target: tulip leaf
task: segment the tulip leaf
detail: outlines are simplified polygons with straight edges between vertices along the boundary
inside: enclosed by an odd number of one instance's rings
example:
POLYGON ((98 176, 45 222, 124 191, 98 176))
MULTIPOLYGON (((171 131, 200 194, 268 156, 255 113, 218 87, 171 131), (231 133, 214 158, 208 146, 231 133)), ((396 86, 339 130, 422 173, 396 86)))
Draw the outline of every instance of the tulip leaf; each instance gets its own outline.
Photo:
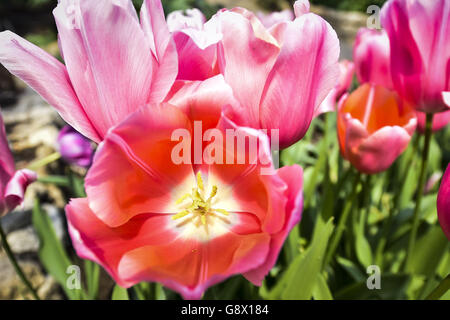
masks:
POLYGON ((356 225, 354 229, 355 237, 355 249, 358 260, 362 266, 366 267, 373 264, 373 256, 371 247, 369 243, 364 234, 364 221, 360 221, 359 225, 356 225))
POLYGON ((410 271, 416 274, 427 276, 431 276, 437 274, 437 268, 449 249, 449 243, 440 226, 437 225, 430 228, 423 236, 419 238, 416 244, 412 259, 411 267, 410 271))
POLYGON ((328 242, 334 228, 333 223, 331 218, 320 230, 318 230, 309 248, 305 251, 297 256, 289 266, 277 284, 270 292, 267 297, 270 299, 303 300, 307 300, 311 298, 315 287, 322 269, 323 261, 328 242))
POLYGON ((99 287, 100 266, 94 262, 87 260, 84 261, 85 268, 87 291, 90 300, 91 299, 96 299, 98 295, 99 287))
POLYGON ((81 299, 82 295, 81 289, 72 289, 67 286, 68 279, 71 274, 67 273, 73 265, 60 241, 57 237, 51 221, 46 212, 42 210, 38 198, 35 202, 32 215, 32 221, 36 231, 40 240, 40 247, 38 253, 41 261, 44 267, 50 275, 52 275, 55 279, 62 287, 69 298, 73 300, 77 300, 81 299))
POLYGON ((341 257, 337 257, 337 261, 340 266, 356 281, 358 282, 362 282, 366 277, 366 275, 361 271, 359 267, 350 260, 341 257))
POLYGON ((114 300, 129 300, 129 296, 127 291, 128 290, 117 285, 115 285, 112 294, 111 299, 114 300))
POLYGON ((319 274, 317 280, 316 284, 313 290, 313 296, 314 300, 333 300, 333 297, 326 280, 323 274, 319 274))

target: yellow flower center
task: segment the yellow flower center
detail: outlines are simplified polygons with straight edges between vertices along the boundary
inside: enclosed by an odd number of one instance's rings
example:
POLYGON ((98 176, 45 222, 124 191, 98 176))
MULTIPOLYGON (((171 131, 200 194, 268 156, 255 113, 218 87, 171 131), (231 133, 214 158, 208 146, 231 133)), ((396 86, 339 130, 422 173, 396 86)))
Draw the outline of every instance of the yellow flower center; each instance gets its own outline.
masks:
POLYGON ((188 193, 179 198, 176 202, 177 206, 181 204, 186 201, 184 200, 191 199, 190 204, 184 209, 171 217, 175 220, 191 215, 190 218, 205 226, 206 226, 208 222, 208 218, 211 216, 217 216, 218 214, 228 216, 230 213, 223 209, 216 209, 211 207, 213 198, 216 196, 218 189, 216 185, 212 186, 212 190, 207 198, 205 194, 205 190, 202 177, 200 172, 197 173, 197 186, 192 189, 192 193, 188 193))

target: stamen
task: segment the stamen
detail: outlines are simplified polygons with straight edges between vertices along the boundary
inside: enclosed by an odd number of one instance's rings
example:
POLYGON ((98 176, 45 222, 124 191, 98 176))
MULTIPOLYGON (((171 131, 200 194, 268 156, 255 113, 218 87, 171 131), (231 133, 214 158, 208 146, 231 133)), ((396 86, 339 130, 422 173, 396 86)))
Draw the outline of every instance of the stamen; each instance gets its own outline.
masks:
POLYGON ((172 220, 176 220, 184 217, 192 213, 194 219, 199 218, 201 224, 207 228, 207 223, 208 219, 207 215, 217 213, 227 216, 229 215, 229 212, 223 209, 217 209, 211 208, 211 200, 217 195, 218 191, 218 187, 214 185, 211 190, 210 195, 205 202, 205 193, 203 180, 200 172, 198 172, 196 176, 197 178, 197 187, 192 188, 192 194, 185 194, 175 201, 177 205, 183 203, 186 199, 190 198, 193 202, 182 211, 172 216, 172 220))
POLYGON ((171 220, 176 220, 184 217, 191 213, 191 212, 187 210, 183 210, 185 211, 182 211, 179 213, 171 217, 173 219, 171 220))
POLYGON ((179 198, 176 202, 177 205, 182 203, 182 202, 188 198, 192 197, 190 196, 192 195, 188 193, 184 195, 179 198))
POLYGON ((218 190, 217 186, 214 185, 212 188, 211 194, 210 195, 207 201, 209 201, 217 194, 217 190, 218 190))
POLYGON ((213 209, 214 211, 222 214, 228 216, 229 214, 229 212, 223 209, 213 209))
POLYGON ((197 182, 198 188, 202 191, 204 191, 204 186, 202 178, 200 171, 197 174, 197 182))

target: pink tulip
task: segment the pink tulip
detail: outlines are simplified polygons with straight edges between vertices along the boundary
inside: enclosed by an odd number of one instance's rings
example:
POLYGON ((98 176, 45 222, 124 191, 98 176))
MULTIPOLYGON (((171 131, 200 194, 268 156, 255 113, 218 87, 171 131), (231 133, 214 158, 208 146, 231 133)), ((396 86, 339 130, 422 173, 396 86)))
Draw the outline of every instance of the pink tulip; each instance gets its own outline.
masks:
POLYGON ((307 12, 308 1, 296 1, 296 17, 294 21, 281 22, 267 30, 254 14, 244 9, 222 10, 215 16, 219 29, 223 35, 219 51, 219 67, 227 82, 232 88, 235 96, 242 106, 228 114, 236 123, 258 129, 279 130, 280 147, 285 148, 302 138, 306 132, 316 110, 336 84, 339 76, 338 58, 339 54, 339 42, 335 32, 327 22, 317 15, 307 12))
POLYGON ((26 169, 15 171, 14 160, 8 145, 5 129, 2 117, 0 113, 0 217, 11 211, 23 202, 25 192, 29 184, 35 181, 37 177, 35 173, 26 169))
MULTIPOLYGON (((140 110, 109 132, 97 153, 86 180, 87 198, 72 200, 66 210, 72 242, 79 256, 100 263, 121 287, 129 287, 142 281, 157 281, 178 292, 186 299, 199 299, 207 288, 235 274, 242 274, 258 286, 275 263, 284 241, 292 227, 299 221, 302 209, 302 170, 300 166, 285 167, 276 171, 272 166, 267 137, 255 130, 236 127, 224 117, 220 118, 222 106, 235 102, 230 88, 219 76, 203 82, 177 82, 168 104, 148 106, 140 110), (255 164, 222 164, 209 162, 211 154, 201 164, 193 165, 192 157, 188 156, 189 163, 175 164, 172 153, 179 142, 172 139, 175 131, 183 128, 195 138, 193 121, 201 121, 205 129, 215 127, 221 132, 234 127, 237 141, 244 136, 257 138, 262 146, 258 159, 270 160, 267 168, 271 174, 262 175, 260 160, 255 164)), ((234 146, 219 143, 222 155, 234 154, 234 146)), ((247 154, 247 149, 236 152, 247 154)), ((188 150, 192 147, 190 140, 188 150)))
POLYGON ((110 128, 116 125, 141 106, 162 101, 169 91, 176 77, 178 63, 175 45, 168 30, 160 0, 145 0, 141 10, 140 24, 131 0, 99 0, 95 1, 83 0, 60 0, 54 12, 59 38, 60 51, 65 61, 65 65, 37 47, 9 31, 0 33, 0 62, 12 73, 22 79, 35 90, 48 102, 55 107, 64 119, 79 132, 99 143, 110 128))
POLYGON ((438 218, 444 232, 450 241, 450 165, 448 165, 445 173, 441 183, 440 189, 438 195, 437 202, 438 218))
POLYGON ((187 29, 202 30, 203 26, 206 21, 205 17, 201 11, 195 8, 189 9, 184 12, 182 10, 174 11, 168 14, 167 19, 167 23, 169 31, 172 32, 180 30, 187 29))
MULTIPOLYGON (((448 111, 447 111, 435 114, 433 118, 432 127, 433 132, 439 131, 447 126, 450 122, 450 110, 448 111)), ((422 134, 426 133, 425 132, 426 115, 422 112, 416 112, 416 113, 418 121, 417 130, 422 134)))
POLYGON ((382 10, 382 24, 386 30, 390 39, 391 51, 391 71, 393 83, 397 92, 412 105, 416 110, 428 113, 442 112, 449 109, 450 105, 448 97, 450 89, 450 4, 449 0, 389 0, 382 10))
POLYGON ((69 163, 74 164, 81 167, 88 167, 91 165, 94 152, 91 142, 79 133, 69 126, 65 126, 59 133, 57 141, 59 151, 63 159, 69 163))
POLYGON ((181 11, 176 11, 169 14, 167 18, 168 27, 173 36, 178 54, 178 80, 205 80, 219 74, 217 55, 217 43, 222 39, 222 35, 218 31, 214 20, 213 19, 205 23, 206 20, 203 14, 197 9, 186 10, 186 15, 181 11))
POLYGON ((389 39, 386 32, 364 28, 359 30, 354 47, 353 54, 355 65, 357 78, 360 83, 366 83, 377 84, 389 89, 392 89, 393 85, 390 70, 390 46, 389 39))
POLYGON ((406 149, 415 130, 417 121, 413 109, 401 101, 395 93, 381 86, 376 85, 364 84, 348 96, 344 96, 341 100, 338 109, 338 120, 337 124, 340 149, 344 158, 351 162, 353 166, 361 172, 369 174, 374 174, 387 170, 402 152, 406 149))
POLYGON ((319 108, 315 112, 314 117, 316 117, 323 113, 336 111, 336 107, 338 103, 342 96, 350 90, 353 80, 355 66, 353 62, 346 60, 339 62, 340 75, 339 81, 321 104, 319 108))
POLYGON ((264 27, 269 28, 281 22, 292 21, 293 21, 295 17, 293 11, 289 10, 285 10, 278 12, 274 12, 268 13, 258 12, 256 15, 262 23, 264 27))

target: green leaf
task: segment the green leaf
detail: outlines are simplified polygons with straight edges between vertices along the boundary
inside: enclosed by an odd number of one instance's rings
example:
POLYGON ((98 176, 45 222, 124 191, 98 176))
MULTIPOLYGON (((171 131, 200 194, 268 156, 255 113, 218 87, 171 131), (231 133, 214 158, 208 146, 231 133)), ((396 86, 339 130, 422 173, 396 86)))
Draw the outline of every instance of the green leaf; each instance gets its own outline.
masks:
POLYGON ((70 183, 68 178, 64 176, 58 176, 48 175, 50 176, 45 176, 39 177, 37 181, 43 183, 50 184, 54 184, 58 186, 61 186, 66 187, 70 186, 70 183))
POLYGON ((316 284, 313 290, 313 296, 314 300, 333 300, 333 297, 326 280, 323 274, 319 274, 317 280, 316 284))
POLYGON ((358 266, 351 261, 341 257, 337 257, 337 261, 340 266, 357 282, 362 282, 367 276, 360 270, 358 266))
POLYGON ((115 285, 115 286, 112 293, 111 299, 114 300, 129 300, 129 296, 127 291, 128 290, 117 285, 115 285))
POLYGON ((89 299, 96 299, 98 295, 99 286, 100 266, 93 262, 88 260, 85 260, 85 269, 87 288, 89 299))
POLYGON ((357 257, 362 266, 366 267, 373 264, 373 256, 371 247, 369 243, 364 234, 364 228, 358 227, 357 227, 355 231, 356 240, 355 243, 355 248, 357 257))
POLYGON ((314 238, 309 248, 297 256, 282 276, 276 286, 272 289, 268 295, 268 299, 306 300, 311 298, 317 281, 322 269, 324 256, 327 245, 334 228, 332 221, 334 219, 330 219, 317 234, 314 238))
POLYGON ((68 268, 73 265, 61 243, 57 237, 54 230, 50 219, 46 213, 42 210, 38 198, 35 202, 32 215, 32 222, 40 240, 40 246, 38 254, 43 265, 47 272, 52 275, 55 279, 62 287, 68 297, 73 300, 77 300, 81 299, 82 295, 81 289, 69 289, 66 284, 68 277, 71 275, 67 273, 68 268))
POLYGON ((416 274, 427 276, 431 276, 437 274, 437 269, 442 259, 449 249, 449 243, 440 226, 437 225, 430 228, 428 232, 423 235, 417 242, 413 254, 410 271, 416 274))

